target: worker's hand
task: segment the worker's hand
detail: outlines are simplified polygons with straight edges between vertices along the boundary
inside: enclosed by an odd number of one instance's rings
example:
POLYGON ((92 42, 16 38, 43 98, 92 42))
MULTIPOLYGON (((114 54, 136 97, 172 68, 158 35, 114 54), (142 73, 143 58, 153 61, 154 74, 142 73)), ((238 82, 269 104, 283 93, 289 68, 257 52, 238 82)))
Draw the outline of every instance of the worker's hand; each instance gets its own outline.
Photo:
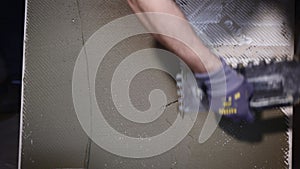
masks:
POLYGON ((244 78, 244 77, 231 68, 222 60, 222 67, 217 71, 207 74, 200 74, 196 73, 195 76, 200 88, 202 88, 207 95, 209 100, 210 108, 213 112, 218 113, 226 117, 231 119, 235 122, 245 121, 248 122, 254 122, 254 116, 249 107, 249 99, 253 92, 253 88, 244 78))

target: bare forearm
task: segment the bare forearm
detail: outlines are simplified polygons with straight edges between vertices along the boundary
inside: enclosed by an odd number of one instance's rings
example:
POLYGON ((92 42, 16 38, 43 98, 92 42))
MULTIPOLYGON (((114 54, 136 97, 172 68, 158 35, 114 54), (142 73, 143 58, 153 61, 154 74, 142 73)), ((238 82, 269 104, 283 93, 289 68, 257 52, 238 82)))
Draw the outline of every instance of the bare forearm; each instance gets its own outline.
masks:
POLYGON ((169 15, 157 15, 159 14, 151 15, 146 14, 144 15, 138 15, 140 19, 147 29, 148 29, 152 32, 157 32, 159 33, 154 35, 157 40, 163 44, 170 50, 176 54, 188 64, 194 72, 207 72, 212 71, 220 67, 220 62, 208 48, 204 46, 201 41, 195 33, 190 25, 186 20, 183 14, 177 6, 172 0, 128 0, 129 4, 135 13, 146 12, 156 12, 163 13, 169 15))

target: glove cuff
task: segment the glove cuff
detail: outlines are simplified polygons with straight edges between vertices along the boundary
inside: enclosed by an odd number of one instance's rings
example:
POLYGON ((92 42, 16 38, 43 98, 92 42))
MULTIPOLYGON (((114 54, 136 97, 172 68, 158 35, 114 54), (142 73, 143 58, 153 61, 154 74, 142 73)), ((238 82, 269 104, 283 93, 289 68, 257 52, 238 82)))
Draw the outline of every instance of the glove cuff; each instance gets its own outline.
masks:
POLYGON ((226 64, 226 63, 221 57, 222 66, 217 70, 212 72, 206 73, 195 73, 195 76, 197 80, 198 84, 199 87, 205 89, 208 96, 212 96, 213 91, 215 97, 216 96, 220 96, 229 95, 237 89, 244 81, 244 77, 238 73, 226 64))

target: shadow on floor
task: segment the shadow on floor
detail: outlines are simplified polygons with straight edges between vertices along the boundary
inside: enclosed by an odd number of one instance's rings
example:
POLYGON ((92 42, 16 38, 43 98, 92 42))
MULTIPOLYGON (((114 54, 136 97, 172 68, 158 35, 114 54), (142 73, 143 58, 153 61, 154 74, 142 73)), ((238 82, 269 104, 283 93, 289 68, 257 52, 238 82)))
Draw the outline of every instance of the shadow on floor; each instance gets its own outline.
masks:
POLYGON ((249 142, 258 142, 262 141, 264 135, 267 134, 279 132, 286 132, 289 128, 289 117, 284 115, 276 117, 265 119, 259 118, 259 114, 255 122, 251 124, 245 124, 235 123, 227 119, 222 119, 220 123, 219 122, 219 127, 223 130, 228 134, 239 140, 249 142))

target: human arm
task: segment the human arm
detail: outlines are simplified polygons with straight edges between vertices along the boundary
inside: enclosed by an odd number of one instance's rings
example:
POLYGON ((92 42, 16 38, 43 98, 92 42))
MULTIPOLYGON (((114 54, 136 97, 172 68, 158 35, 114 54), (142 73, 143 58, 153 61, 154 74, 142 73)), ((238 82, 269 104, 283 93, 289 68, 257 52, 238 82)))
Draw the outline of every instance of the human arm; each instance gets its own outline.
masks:
POLYGON ((138 15, 140 20, 146 28, 152 32, 158 32, 161 34, 152 34, 155 38, 178 56, 196 73, 203 73, 213 71, 221 67, 221 63, 219 60, 202 42, 187 21, 184 15, 173 0, 127 0, 129 5, 135 13, 156 12, 171 15, 166 23, 166 17, 161 17, 158 15, 152 15, 148 14, 142 15, 138 15), (170 35, 174 35, 178 40, 164 35, 170 35))
POLYGON ((237 122, 244 120, 250 122, 254 121, 254 117, 249 108, 249 99, 252 93, 252 88, 243 77, 227 65, 224 61, 222 62, 205 46, 189 24, 184 15, 173 0, 127 0, 129 4, 135 13, 139 13, 138 17, 147 29, 151 32, 156 32, 152 34, 160 43, 164 45, 182 59, 193 71, 197 80, 200 81, 199 87, 205 90, 209 100, 211 109, 214 112, 225 116, 237 122), (214 95, 216 94, 221 92, 221 94, 214 95))

